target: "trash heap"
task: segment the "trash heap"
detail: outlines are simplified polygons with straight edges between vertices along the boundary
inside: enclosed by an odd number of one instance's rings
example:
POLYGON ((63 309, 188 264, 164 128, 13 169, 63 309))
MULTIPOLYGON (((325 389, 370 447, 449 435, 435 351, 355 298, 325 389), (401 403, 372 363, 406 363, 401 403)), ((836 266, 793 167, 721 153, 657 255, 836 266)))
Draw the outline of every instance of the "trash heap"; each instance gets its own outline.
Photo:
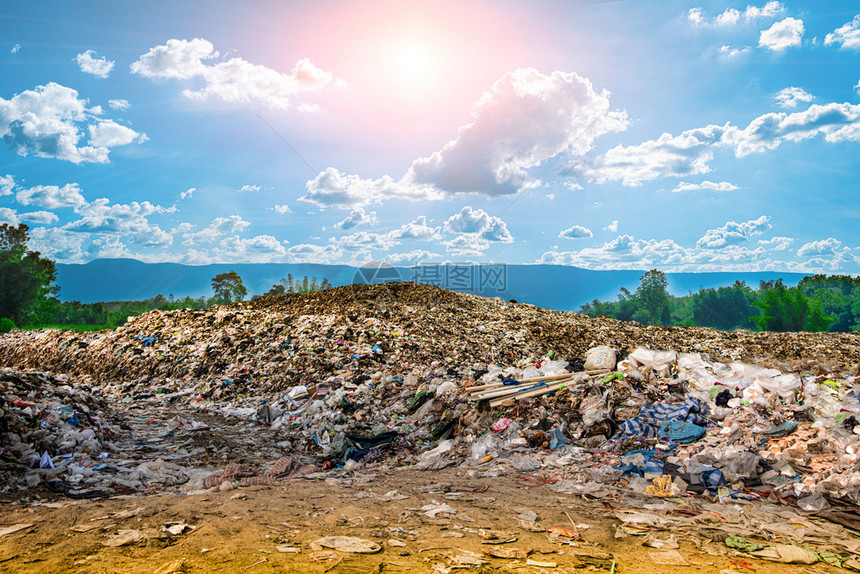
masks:
POLYGON ((44 483, 60 492, 68 491, 72 487, 58 490, 61 474, 68 474, 75 484, 86 484, 92 468, 106 467, 100 462, 109 455, 104 450, 106 442, 121 429, 110 422, 105 413, 109 411, 106 402, 85 387, 72 385, 66 377, 52 376, 36 373, 17 373, 3 368, 0 372, 0 395, 2 399, 0 410, 0 486, 8 487, 31 488, 44 483))
POLYGON ((53 331, 9 333, 0 338, 0 363, 3 367, 2 489, 42 486, 79 497, 266 484, 293 477, 315 478, 333 472, 405 468, 432 471, 459 464, 475 476, 523 476, 564 492, 600 499, 634 493, 661 498, 695 495, 721 500, 762 499, 820 512, 839 502, 857 504, 860 497, 857 378, 860 338, 857 333, 722 333, 706 329, 650 327, 449 292, 425 285, 391 284, 345 287, 304 295, 289 295, 210 309, 147 313, 112 331, 77 333, 53 331), (24 374, 33 370, 63 375, 24 374))

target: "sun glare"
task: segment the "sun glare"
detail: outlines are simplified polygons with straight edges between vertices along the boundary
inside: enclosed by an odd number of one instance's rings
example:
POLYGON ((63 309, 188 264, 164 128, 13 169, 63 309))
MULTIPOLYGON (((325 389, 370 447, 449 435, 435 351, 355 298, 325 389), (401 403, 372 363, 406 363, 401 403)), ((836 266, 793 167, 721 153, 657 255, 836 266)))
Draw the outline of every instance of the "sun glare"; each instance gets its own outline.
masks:
POLYGON ((434 58, 432 52, 427 46, 416 43, 404 44, 394 55, 394 66, 397 80, 403 83, 405 88, 416 89, 426 88, 432 83, 434 72, 434 58))

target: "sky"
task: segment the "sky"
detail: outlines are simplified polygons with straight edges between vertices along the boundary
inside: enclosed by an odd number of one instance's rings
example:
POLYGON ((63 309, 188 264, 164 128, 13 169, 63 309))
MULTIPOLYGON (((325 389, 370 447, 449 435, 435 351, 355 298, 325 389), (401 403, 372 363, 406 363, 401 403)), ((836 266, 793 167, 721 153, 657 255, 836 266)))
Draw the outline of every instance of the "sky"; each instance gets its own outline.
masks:
POLYGON ((60 263, 82 263, 101 258, 133 258, 144 262, 213 263, 459 263, 558 264, 587 268, 680 271, 860 273, 860 6, 855 2, 717 2, 561 0, 306 1, 42 1, 0 3, 0 223, 29 225, 31 247, 60 263))

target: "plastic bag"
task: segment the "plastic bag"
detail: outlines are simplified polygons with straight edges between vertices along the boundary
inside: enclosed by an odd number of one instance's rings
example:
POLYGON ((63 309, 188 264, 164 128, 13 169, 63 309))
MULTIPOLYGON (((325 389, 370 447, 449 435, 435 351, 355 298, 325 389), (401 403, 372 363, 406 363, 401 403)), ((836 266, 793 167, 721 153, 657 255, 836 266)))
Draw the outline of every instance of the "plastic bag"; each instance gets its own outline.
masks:
POLYGON ((474 443, 471 448, 471 455, 474 460, 479 460, 484 458, 488 455, 493 454, 501 448, 505 443, 497 436, 493 434, 485 434, 474 443))
POLYGON ((604 420, 607 415, 605 395, 593 394, 585 398, 580 405, 580 413, 582 417, 583 424, 588 428, 604 420))
POLYGON ((592 348, 587 351, 584 367, 586 371, 595 370, 611 370, 615 368, 616 364, 616 350, 606 345, 592 348))

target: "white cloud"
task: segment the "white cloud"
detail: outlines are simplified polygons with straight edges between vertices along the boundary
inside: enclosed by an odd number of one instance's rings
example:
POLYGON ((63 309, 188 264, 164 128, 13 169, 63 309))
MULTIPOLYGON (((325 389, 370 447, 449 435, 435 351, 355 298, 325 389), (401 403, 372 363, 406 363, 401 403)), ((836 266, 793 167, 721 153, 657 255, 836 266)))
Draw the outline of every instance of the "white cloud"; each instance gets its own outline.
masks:
POLYGON ((719 191, 733 191, 739 189, 738 187, 728 182, 712 182, 707 180, 697 183, 680 182, 672 191, 675 193, 682 192, 702 190, 719 191))
POLYGON ((490 242, 474 235, 460 235, 452 239, 441 242, 445 247, 447 252, 456 257, 480 257, 490 246, 490 242))
POLYGON ((447 193, 478 192, 490 195, 510 194, 538 184, 526 171, 562 153, 582 154, 590 150, 596 138, 605 133, 624 130, 627 124, 626 113, 610 111, 609 92, 595 92, 590 81, 575 74, 558 71, 546 75, 530 68, 511 71, 496 82, 472 109, 473 123, 460 128, 458 138, 449 142, 438 152, 415 161, 408 172, 410 181, 428 184, 447 193))
POLYGON ((288 259, 290 263, 317 263, 330 264, 338 261, 343 257, 343 252, 336 246, 331 244, 322 246, 313 244, 298 244, 287 249, 288 259))
POLYGON ((292 213, 292 211, 287 204, 277 204, 271 207, 267 207, 266 209, 272 210, 280 214, 292 213))
POLYGON ((570 239, 574 239, 587 238, 593 237, 593 234, 591 230, 585 227, 578 225, 573 226, 564 230, 559 233, 559 237, 570 239))
POLYGON ((618 225, 619 221, 614 219, 611 223, 606 226, 602 228, 603 230, 613 232, 611 233, 616 233, 618 230, 618 225))
POLYGON ((227 237, 219 242, 219 248, 214 250, 216 259, 225 262, 260 263, 266 263, 284 260, 287 254, 287 249, 275 237, 268 235, 261 235, 244 239, 235 236, 227 237))
POLYGON ((385 199, 429 200, 442 199, 445 195, 428 185, 412 185, 404 181, 397 182, 387 175, 375 180, 362 179, 360 176, 343 174, 335 168, 329 167, 314 178, 306 183, 306 195, 299 198, 299 200, 315 204, 321 207, 337 206, 342 209, 355 210, 367 204, 380 203, 385 199))
POLYGON ((193 194, 196 190, 196 188, 192 187, 186 190, 187 191, 180 192, 179 197, 180 200, 191 199, 193 194))
POLYGON ((316 90, 332 81, 332 74, 317 67, 307 59, 300 60, 288 75, 264 66, 250 63, 240 58, 209 64, 203 62, 218 58, 219 54, 208 40, 198 38, 190 40, 169 39, 166 44, 154 47, 131 65, 131 71, 144 77, 183 80, 197 79, 204 83, 201 89, 186 89, 181 93, 188 98, 198 100, 213 98, 230 103, 257 103, 276 108, 287 108, 293 106, 293 100, 302 93, 316 90))
POLYGON ((146 136, 112 121, 99 118, 103 110, 98 106, 87 108, 87 100, 79 99, 77 91, 55 83, 50 83, 32 90, 27 90, 7 100, 0 98, 0 134, 16 153, 23 156, 33 153, 38 156, 65 160, 76 164, 89 162, 108 163, 110 147, 145 141, 146 136), (80 145, 82 137, 79 124, 87 125, 91 140, 84 145, 80 145))
POLYGON ((393 239, 400 240, 435 241, 441 239, 440 231, 440 227, 432 227, 427 224, 427 217, 422 215, 417 217, 416 219, 387 234, 393 239))
POLYGON ((637 240, 629 235, 622 235, 598 247, 566 252, 549 251, 543 254, 537 262, 546 264, 571 265, 592 269, 638 269, 679 264, 686 258, 687 250, 676 244, 670 239, 660 241, 654 240, 637 240))
POLYGON ((371 250, 373 249, 387 251, 400 242, 390 233, 382 234, 365 231, 358 231, 354 233, 337 238, 330 238, 330 243, 337 246, 339 250, 352 251, 371 250))
POLYGON ((733 48, 728 45, 722 45, 719 49, 719 55, 729 58, 733 58, 745 54, 749 53, 752 49, 750 47, 738 48, 733 48))
POLYGON ((784 251, 788 249, 790 245, 794 242, 794 238, 781 236, 777 236, 766 240, 758 240, 758 244, 766 247, 770 247, 773 251, 784 251))
POLYGON ((826 255, 835 253, 841 247, 841 243, 842 242, 832 237, 826 239, 807 243, 798 249, 797 254, 800 257, 804 257, 820 255, 826 255))
POLYGON ((844 49, 860 49, 860 13, 854 17, 852 21, 845 24, 832 32, 827 34, 824 41, 825 45, 837 44, 844 49))
POLYGON ((797 47, 801 45, 801 41, 805 30, 803 21, 799 19, 788 17, 781 21, 774 23, 771 27, 766 30, 761 31, 759 42, 759 47, 764 47, 773 51, 782 51, 792 47, 797 47))
POLYGON ((711 125, 683 132, 678 137, 664 132, 658 139, 631 146, 616 146, 601 156, 584 159, 563 169, 562 175, 584 177, 595 183, 605 183, 609 181, 621 181, 624 186, 635 186, 660 177, 683 177, 711 172, 710 162, 716 149, 731 148, 737 157, 775 149, 785 141, 796 142, 822 135, 827 142, 860 141, 860 105, 834 102, 822 105, 815 104, 803 111, 791 113, 768 113, 753 119, 746 128, 741 129, 728 123, 723 126, 711 125))
POLYGON ((741 243, 749 240, 752 236, 761 234, 765 230, 771 228, 768 217, 763 215, 757 219, 739 223, 732 221, 728 222, 723 226, 719 228, 707 230, 703 236, 696 242, 696 248, 713 249, 723 247, 727 245, 741 243))
POLYGON ((448 142, 440 151, 414 161, 403 178, 397 181, 388 176, 375 180, 365 180, 355 175, 345 175, 330 167, 306 185, 307 195, 299 199, 323 206, 340 205, 345 209, 393 198, 417 200, 440 199, 463 193, 480 193, 492 196, 510 194, 540 185, 540 181, 530 175, 527 171, 560 154, 580 155, 591 149, 595 139, 605 133, 624 130, 627 125, 626 113, 609 109, 609 91, 595 92, 590 81, 575 74, 558 71, 545 75, 531 68, 514 70, 499 79, 472 108, 473 122, 460 128, 457 139, 448 142))
POLYGON ((754 248, 732 244, 713 249, 689 248, 679 245, 670 239, 658 240, 638 240, 628 235, 622 235, 600 246, 574 251, 559 252, 554 250, 545 252, 536 263, 567 265, 573 265, 589 269, 602 270, 617 269, 640 270, 655 268, 677 272, 706 271, 736 272, 745 271, 788 271, 790 263, 773 259, 774 250, 761 246, 754 248))
POLYGON ((345 231, 362 224, 372 227, 378 224, 376 211, 368 213, 361 207, 357 207, 341 221, 335 224, 334 227, 345 231))
POLYGON ((19 218, 15 210, 8 208, 4 207, 0 207, 0 223, 7 223, 11 225, 18 225, 20 222, 19 218))
POLYGON ((703 13, 701 8, 692 8, 687 12, 687 17, 690 22, 695 25, 700 25, 704 23, 703 13))
POLYGON ((829 103, 824 105, 812 105, 807 110, 790 114, 782 113, 773 113, 765 114, 753 120, 744 130, 734 131, 727 135, 726 141, 735 147, 736 155, 740 157, 752 153, 775 149, 785 140, 797 142, 823 134, 827 142, 860 141, 860 105, 829 103))
POLYGON ((561 172, 565 175, 581 176, 597 183, 620 180, 625 186, 635 186, 658 177, 673 176, 677 177, 703 174, 711 171, 708 163, 713 157, 712 147, 720 143, 729 126, 711 125, 701 128, 686 131, 677 137, 664 132, 657 140, 650 140, 634 146, 625 146, 619 145, 607 151, 604 155, 594 159, 582 161, 569 166, 561 172))
POLYGON ((110 235, 103 235, 94 238, 88 247, 87 252, 92 258, 129 258, 133 257, 127 247, 118 236, 110 235))
POLYGON ((244 185, 237 191, 242 192, 256 192, 261 190, 261 187, 258 185, 244 185))
POLYGON ((95 57, 96 52, 91 49, 77 55, 76 60, 81 70, 86 73, 102 78, 107 78, 116 63, 108 60, 104 57, 98 58, 95 57))
POLYGON ((800 103, 810 103, 815 99, 813 95, 798 87, 786 87, 776 94, 775 99, 778 105, 784 108, 794 108, 800 103))
POLYGON ((88 239, 87 235, 55 227, 51 228, 37 227, 30 231, 30 248, 41 253, 45 256, 60 262, 81 262, 85 260, 83 245, 88 239))
POLYGON ((250 222, 244 221, 240 215, 231 215, 227 217, 218 217, 212 220, 211 224, 204 229, 196 232, 188 231, 182 234, 184 238, 183 245, 190 246, 200 243, 210 243, 215 241, 226 234, 236 233, 240 232, 251 225, 250 222))
POLYGON ((16 199, 22 205, 34 205, 50 209, 54 209, 66 207, 71 207, 76 209, 84 206, 88 203, 83 196, 80 187, 75 183, 70 183, 62 187, 54 186, 43 186, 41 185, 26 189, 22 189, 17 192, 16 199))
POLYGON ((737 9, 729 8, 715 18, 715 24, 720 26, 724 26, 737 24, 740 19, 741 13, 737 9))
POLYGON ((90 145, 96 146, 102 148, 107 148, 129 144, 135 142, 141 143, 149 140, 146 136, 142 135, 127 127, 119 124, 111 120, 104 120, 88 126, 88 130, 90 135, 90 145))
POLYGON ((546 198, 550 200, 550 201, 555 200, 556 197, 554 193, 548 193, 547 195, 546 193, 546 198))
POLYGON ((411 265, 436 259, 441 258, 441 254, 431 252, 424 250, 417 249, 404 253, 395 253, 386 255, 384 260, 394 265, 405 263, 411 265))
POLYGON ((720 27, 736 26, 742 22, 748 23, 763 18, 772 18, 784 12, 785 8, 780 2, 772 0, 761 6, 749 5, 742 11, 736 8, 728 8, 708 22, 701 8, 696 8, 690 9, 687 13, 687 19, 694 25, 699 26, 708 24, 720 27))
POLYGON ((744 15, 744 19, 751 20, 758 18, 767 18, 774 17, 785 10, 784 6, 778 1, 771 0, 760 8, 753 5, 748 5, 745 10, 744 15))
POLYGON ((23 221, 38 224, 51 224, 58 221, 58 216, 52 212, 44 211, 34 211, 36 212, 21 213, 17 216, 23 221))
POLYGON ((131 105, 127 100, 123 99, 109 99, 108 102, 109 106, 113 109, 123 111, 128 109, 131 105))
POLYGON ((471 206, 464 206, 460 212, 448 218, 444 224, 444 231, 471 236, 476 240, 480 240, 507 243, 513 243, 513 238, 507 228, 506 223, 498 217, 489 215, 482 209, 473 210, 471 206))
POLYGON ((11 195, 12 191, 15 187, 15 182, 13 176, 7 174, 4 176, 0 176, 0 197, 7 195, 11 195))
POLYGON ((19 52, 21 48, 21 44, 17 43, 15 44, 14 44, 10 51, 10 53, 14 54, 19 52))
POLYGON ((719 26, 729 26, 738 24, 742 19, 749 22, 761 18, 771 18, 779 14, 784 11, 784 6, 779 2, 775 1, 771 1, 760 7, 749 4, 743 12, 736 9, 729 8, 715 18, 714 23, 719 26))
POLYGON ((130 235, 130 242, 149 247, 163 247, 172 244, 173 240, 172 236, 149 222, 147 218, 154 214, 172 213, 172 209, 153 204, 147 201, 111 205, 108 199, 100 198, 90 203, 76 208, 75 211, 80 215, 80 219, 67 224, 62 227, 70 231, 103 233, 121 236, 130 235))

